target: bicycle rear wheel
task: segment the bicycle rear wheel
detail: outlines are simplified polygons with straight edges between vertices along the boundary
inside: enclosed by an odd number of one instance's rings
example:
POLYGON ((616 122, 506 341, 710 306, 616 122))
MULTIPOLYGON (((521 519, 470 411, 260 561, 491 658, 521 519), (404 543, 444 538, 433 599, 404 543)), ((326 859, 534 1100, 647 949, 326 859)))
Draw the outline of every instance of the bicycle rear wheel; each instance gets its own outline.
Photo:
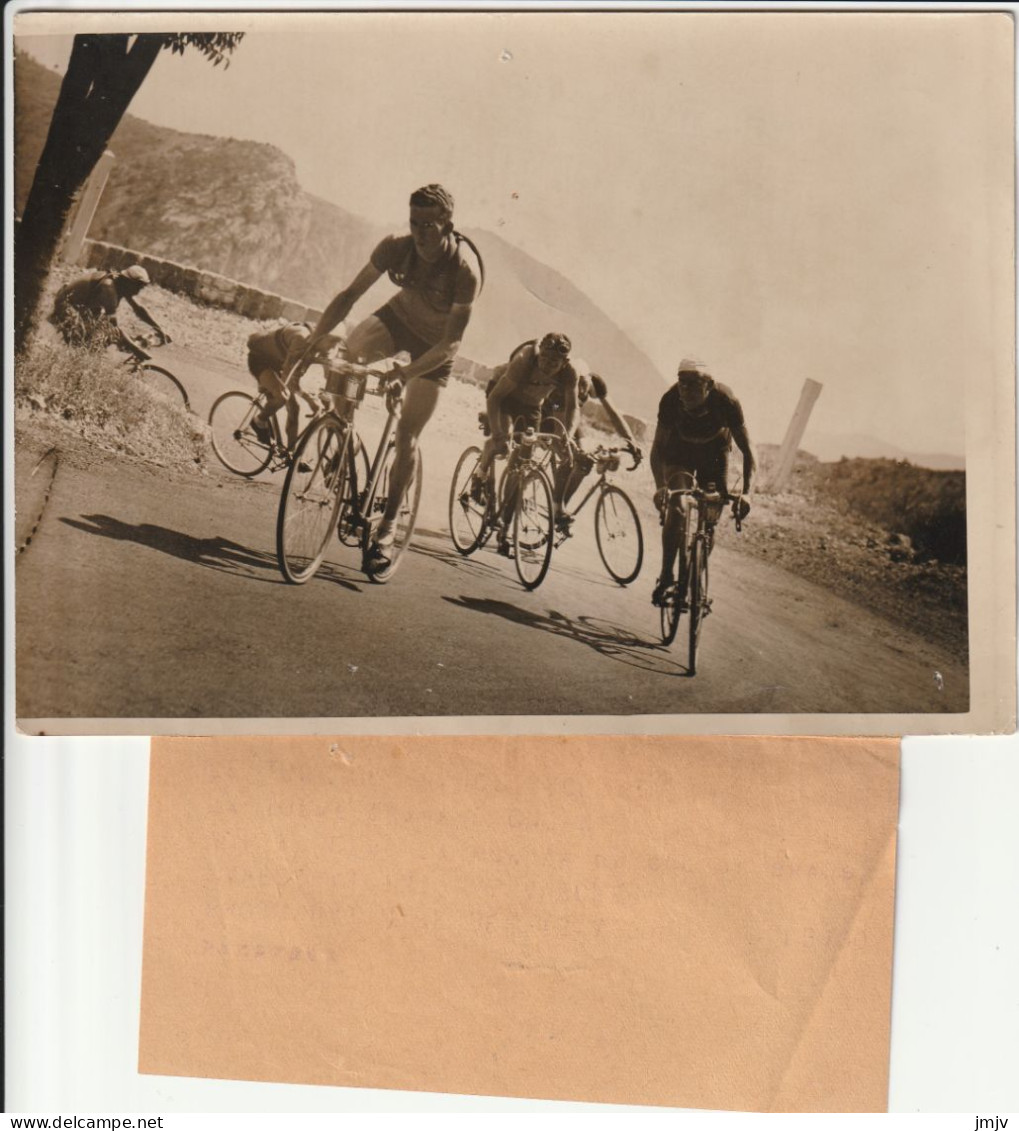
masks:
POLYGON ((189 397, 183 385, 175 375, 163 367, 150 362, 142 362, 137 371, 137 378, 143 387, 156 396, 178 407, 182 405, 186 410, 190 410, 189 397))
POLYGON ((281 571, 288 582, 301 585, 310 579, 320 566, 350 486, 350 429, 332 416, 324 416, 310 426, 300 441, 285 479, 277 517, 277 555, 281 571))
MULTIPOLYGON (((406 489, 397 515, 394 530, 394 541, 387 551, 390 564, 383 569, 369 571, 369 577, 373 582, 384 584, 392 577, 410 543, 415 526, 420 500, 423 479, 421 449, 416 447, 414 467, 411 480, 406 489)), ((385 455, 374 504, 377 513, 384 513, 388 497, 391 472, 396 450, 392 444, 385 455)))
POLYGON ((602 488, 595 512, 595 530, 597 546, 604 565, 611 577, 619 584, 624 586, 635 580, 641 570, 643 558, 643 537, 638 515, 632 502, 621 488, 610 485, 602 488))
POLYGON ((471 488, 482 454, 476 445, 466 449, 459 458, 451 482, 449 500, 449 521, 451 537, 456 550, 466 557, 482 545, 487 535, 493 504, 485 497, 480 501, 472 497, 471 488))
POLYGON ((533 468, 526 473, 517 488, 513 522, 514 561, 520 582, 529 590, 536 588, 544 579, 548 571, 554 544, 554 510, 552 489, 544 472, 533 468))
POLYGON ((689 603, 690 607, 689 626, 688 671, 691 676, 696 674, 697 655, 704 618, 710 610, 710 604, 708 600, 708 560, 707 547, 703 537, 699 536, 694 541, 691 554, 689 576, 689 603))
POLYGON ((213 403, 209 416, 209 422, 213 450, 220 461, 231 472, 248 478, 259 473, 269 465, 272 455, 271 448, 257 438, 252 427, 252 421, 261 407, 259 400, 239 390, 232 390, 222 395, 213 403))

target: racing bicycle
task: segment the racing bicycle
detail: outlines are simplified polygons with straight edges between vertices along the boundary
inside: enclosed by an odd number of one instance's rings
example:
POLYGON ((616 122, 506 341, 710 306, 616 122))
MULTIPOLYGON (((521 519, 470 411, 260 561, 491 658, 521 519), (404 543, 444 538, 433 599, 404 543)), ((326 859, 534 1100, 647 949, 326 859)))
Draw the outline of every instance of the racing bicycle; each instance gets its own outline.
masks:
POLYGON ((136 340, 144 356, 140 357, 129 353, 124 360, 125 365, 132 370, 139 382, 150 392, 173 405, 182 406, 188 411, 192 410, 188 394, 180 379, 168 369, 152 360, 152 355, 146 351, 154 344, 148 337, 141 336, 136 340))
POLYGON ((583 498, 571 509, 564 509, 559 525, 556 544, 561 545, 571 534, 572 523, 591 498, 597 495, 594 518, 596 544, 603 564, 611 577, 620 585, 625 586, 637 579, 643 563, 643 534, 636 508, 624 490, 609 481, 608 476, 620 468, 620 452, 630 451, 633 461, 629 470, 635 470, 640 460, 629 448, 597 446, 590 454, 584 452, 571 443, 572 461, 586 460, 598 476, 583 498))
MULTIPOLYGON (((277 413, 266 414, 267 396, 263 390, 253 395, 236 388, 223 394, 212 404, 209 416, 212 446, 221 463, 231 472, 244 477, 254 477, 266 469, 275 472, 289 467, 293 457, 277 418, 277 413), (256 434, 253 423, 259 417, 266 422, 269 434, 267 441, 256 434)), ((322 404, 301 390, 288 395, 300 395, 312 411, 312 421, 324 410, 322 404)))
POLYGON ((561 439, 554 433, 537 432, 533 427, 522 428, 518 426, 510 438, 510 446, 501 475, 496 476, 494 462, 486 478, 477 475, 482 453, 477 445, 469 446, 459 458, 452 478, 449 500, 449 522, 454 547, 465 557, 484 545, 495 531, 509 549, 521 584, 528 590, 536 588, 547 575, 555 542, 555 510, 551 474, 553 451, 561 439))
POLYGON ((386 372, 354 365, 332 358, 325 365, 328 391, 319 394, 324 410, 308 425, 299 441, 286 474, 277 515, 277 557, 282 574, 290 584, 304 584, 318 571, 334 532, 342 544, 360 549, 362 569, 373 582, 385 583, 392 577, 412 537, 421 496, 422 468, 420 449, 415 449, 415 466, 396 519, 394 544, 387 548, 388 564, 382 569, 368 569, 368 554, 387 504, 395 447, 395 429, 401 411, 402 383, 390 380, 386 372), (387 417, 374 457, 371 461, 354 424, 355 413, 367 394, 385 397, 387 417))
POLYGON ((742 528, 742 495, 726 496, 712 484, 703 489, 697 486, 695 476, 693 486, 668 490, 662 512, 663 523, 668 509, 678 510, 682 516, 683 533, 678 550, 677 580, 662 593, 660 607, 660 625, 663 642, 668 646, 674 641, 682 613, 688 613, 688 675, 696 675, 697 656, 703 623, 712 610, 712 600, 709 596, 709 558, 713 545, 715 530, 728 497, 732 498, 731 514, 738 533, 742 528))

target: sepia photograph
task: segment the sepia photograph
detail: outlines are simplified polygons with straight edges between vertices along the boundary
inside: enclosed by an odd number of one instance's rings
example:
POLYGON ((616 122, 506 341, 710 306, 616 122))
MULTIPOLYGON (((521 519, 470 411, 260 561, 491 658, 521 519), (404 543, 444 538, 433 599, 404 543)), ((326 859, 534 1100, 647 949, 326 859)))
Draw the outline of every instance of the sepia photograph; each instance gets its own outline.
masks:
POLYGON ((17 717, 25 733, 867 733, 1005 732, 1015 721, 1014 27, 1005 13, 462 11, 217 12, 18 12, 8 44, 14 99, 8 223, 14 246, 12 407, 17 717))

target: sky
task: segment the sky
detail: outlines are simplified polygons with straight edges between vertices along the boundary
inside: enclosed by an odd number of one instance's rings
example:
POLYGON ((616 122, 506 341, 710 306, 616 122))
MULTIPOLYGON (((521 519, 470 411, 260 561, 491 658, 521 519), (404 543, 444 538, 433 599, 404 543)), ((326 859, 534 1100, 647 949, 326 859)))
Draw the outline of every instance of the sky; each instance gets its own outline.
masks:
MULTIPOLYGON (((226 71, 195 55, 162 55, 132 104, 131 113, 172 128, 273 143, 293 158, 302 187, 371 220, 403 227, 409 188, 439 180, 455 193, 460 226, 489 229, 561 271, 592 298, 651 358, 666 385, 681 356, 699 356, 741 397, 754 438, 780 440, 806 377, 824 385, 810 425, 816 433, 865 433, 914 452, 963 454, 965 446, 963 401, 991 380, 1012 379, 1001 367, 1012 341, 1012 29, 1004 15, 707 13, 332 13, 219 16, 219 25, 248 32, 226 71)), ((18 16, 18 43, 49 66, 63 67, 72 34, 91 16, 71 12, 18 16)))

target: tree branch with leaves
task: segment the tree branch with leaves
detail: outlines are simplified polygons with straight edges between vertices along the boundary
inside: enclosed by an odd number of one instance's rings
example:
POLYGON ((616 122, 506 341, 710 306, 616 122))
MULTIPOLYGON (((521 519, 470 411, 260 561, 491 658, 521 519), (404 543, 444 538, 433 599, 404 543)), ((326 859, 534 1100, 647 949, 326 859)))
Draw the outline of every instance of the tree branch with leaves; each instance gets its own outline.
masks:
POLYGON ((50 127, 15 239, 14 273, 15 347, 19 352, 26 346, 35 329, 45 282, 75 199, 99 160, 132 100, 162 49, 181 55, 190 47, 199 51, 215 65, 227 64, 244 33, 152 33, 135 35, 76 35, 67 68, 52 116, 50 127))

